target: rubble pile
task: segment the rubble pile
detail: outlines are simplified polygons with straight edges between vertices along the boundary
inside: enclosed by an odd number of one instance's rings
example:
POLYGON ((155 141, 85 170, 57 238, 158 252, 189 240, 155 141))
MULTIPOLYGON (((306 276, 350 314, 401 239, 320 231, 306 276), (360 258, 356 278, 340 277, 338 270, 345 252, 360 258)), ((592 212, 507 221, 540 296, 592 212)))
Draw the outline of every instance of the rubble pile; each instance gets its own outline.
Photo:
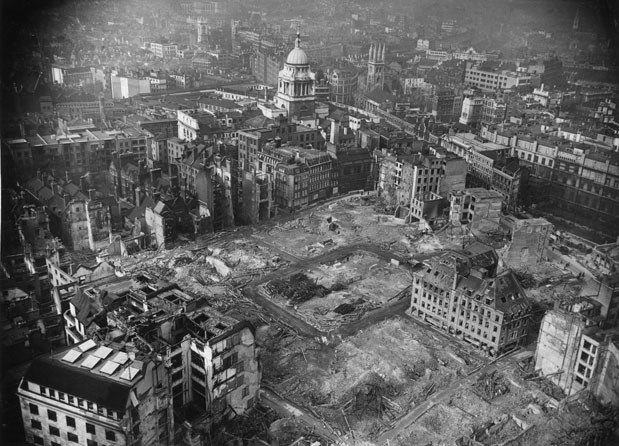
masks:
POLYGON ((264 285, 264 290, 271 296, 276 294, 285 298, 295 305, 311 299, 316 296, 323 297, 331 292, 331 290, 321 285, 318 285, 315 280, 310 279, 305 273, 296 273, 286 279, 275 279, 264 285))
POLYGON ((476 393, 487 401, 490 401, 497 397, 509 392, 509 387, 501 374, 495 370, 491 372, 482 374, 473 386, 476 393))

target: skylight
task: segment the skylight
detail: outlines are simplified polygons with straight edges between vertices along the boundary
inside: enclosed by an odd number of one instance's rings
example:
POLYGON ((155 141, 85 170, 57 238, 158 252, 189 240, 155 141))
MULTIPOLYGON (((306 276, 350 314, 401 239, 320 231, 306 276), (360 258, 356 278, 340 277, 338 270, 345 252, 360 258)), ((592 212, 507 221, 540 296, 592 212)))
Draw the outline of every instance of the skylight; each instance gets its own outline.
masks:
POLYGON ((112 351, 112 349, 108 347, 104 346, 100 346, 94 353, 94 356, 103 359, 107 358, 112 351))
POLYGON ((95 347, 96 347, 97 344, 91 339, 90 339, 85 342, 79 345, 78 348, 83 352, 85 352, 95 347))
POLYGON ((120 365, 117 363, 110 361, 106 361, 102 368, 100 370, 101 372, 106 374, 111 375, 117 370, 120 365))
POLYGON ((100 360, 101 359, 93 355, 88 355, 88 357, 82 362, 81 367, 91 369, 97 365, 97 364, 100 360))
POLYGON ((65 355, 62 359, 62 360, 70 363, 74 363, 81 355, 82 353, 77 350, 73 349, 68 352, 65 355))

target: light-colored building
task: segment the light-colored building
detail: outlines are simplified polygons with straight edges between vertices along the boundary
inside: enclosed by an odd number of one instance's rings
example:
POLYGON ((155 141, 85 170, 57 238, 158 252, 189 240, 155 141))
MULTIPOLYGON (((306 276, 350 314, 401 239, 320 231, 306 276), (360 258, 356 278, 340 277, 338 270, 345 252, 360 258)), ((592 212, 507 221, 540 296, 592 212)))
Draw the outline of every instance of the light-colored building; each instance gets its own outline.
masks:
POLYGON ((462 339, 492 356, 498 356, 505 352, 515 349, 526 340, 530 324, 531 304, 525 292, 512 272, 508 270, 497 274, 498 258, 493 249, 478 242, 461 251, 452 251, 429 259, 413 271, 413 281, 410 314, 446 331, 452 335, 462 339))
POLYGON ((34 360, 21 381, 18 390, 23 422, 27 441, 36 445, 86 445, 90 446, 106 444, 123 445, 168 445, 173 439, 173 418, 170 387, 165 361, 155 355, 146 354, 126 344, 99 343, 89 339, 66 349, 34 360))
POLYGON ((202 134, 201 131, 207 129, 216 123, 216 118, 213 113, 203 110, 177 110, 178 130, 178 137, 187 141, 192 141, 198 138, 202 134))
POLYGON ((542 321, 535 356, 535 369, 559 386, 569 396, 587 388, 602 404, 619 405, 619 388, 616 384, 619 380, 619 332, 618 328, 602 329, 590 318, 578 311, 566 311, 562 309, 547 312, 542 321))
POLYGON ((317 127, 317 122, 315 114, 315 93, 314 89, 315 75, 310 69, 309 60, 306 54, 300 47, 300 37, 298 33, 295 42, 295 47, 289 54, 283 69, 279 72, 278 81, 278 89, 274 101, 277 106, 288 110, 288 116, 290 121, 302 124, 313 128, 317 127))
POLYGON ((485 70, 477 66, 466 68, 464 81, 466 85, 478 88, 483 91, 491 92, 527 86, 531 85, 531 77, 528 73, 519 71, 515 72, 505 70, 495 71, 485 70))
POLYGON ((113 99, 118 100, 129 98, 141 94, 146 94, 151 93, 151 82, 147 79, 142 79, 132 78, 125 76, 121 76, 111 75, 111 83, 110 81, 112 96, 113 99))
POLYGON ((515 268, 538 263, 546 259, 548 246, 553 225, 545 219, 541 218, 520 219, 512 215, 501 216, 501 225, 511 238, 509 244, 502 253, 502 257, 506 264, 515 268))
POLYGON ((449 221, 454 225, 468 225, 472 231, 494 231, 498 230, 500 222, 503 199, 500 193, 482 188, 468 188, 470 189, 455 190, 450 193, 450 204, 449 221))

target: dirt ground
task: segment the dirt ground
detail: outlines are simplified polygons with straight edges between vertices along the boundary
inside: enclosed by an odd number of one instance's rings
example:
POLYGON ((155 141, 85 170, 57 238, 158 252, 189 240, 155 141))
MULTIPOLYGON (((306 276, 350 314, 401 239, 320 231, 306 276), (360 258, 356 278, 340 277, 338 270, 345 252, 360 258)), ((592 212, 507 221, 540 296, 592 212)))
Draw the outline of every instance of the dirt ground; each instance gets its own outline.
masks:
POLYGON ((355 251, 344 259, 333 264, 321 264, 303 272, 318 285, 331 289, 337 284, 342 288, 323 296, 316 296, 305 302, 291 306, 286 297, 278 294, 272 294, 272 299, 283 306, 288 305, 290 311, 294 311, 311 325, 325 332, 332 331, 345 322, 359 318, 368 311, 378 308, 386 304, 409 286, 411 279, 409 271, 403 266, 397 266, 378 257, 371 253, 363 251, 355 251), (340 313, 333 311, 345 304, 350 305, 351 310, 346 310, 340 313))
POLYGON ((377 215, 374 211, 374 197, 352 197, 329 204, 319 206, 290 221, 276 225, 258 233, 258 236, 288 252, 301 257, 312 257, 338 247, 359 243, 371 243, 406 255, 431 250, 443 249, 441 243, 431 234, 425 236, 411 225, 406 225, 386 216, 377 215))
POLYGON ((370 441, 381 431, 387 428, 388 422, 423 401, 428 395, 448 386, 481 363, 479 359, 465 352, 457 345, 446 345, 439 339, 407 319, 392 319, 376 325, 346 339, 335 347, 312 344, 293 336, 270 333, 266 350, 262 357, 265 377, 270 377, 281 393, 294 400, 311 407, 326 419, 332 420, 340 430, 347 431, 347 425, 342 413, 361 387, 369 382, 378 387, 389 401, 382 416, 369 410, 358 408, 347 411, 347 420, 357 439, 370 441))

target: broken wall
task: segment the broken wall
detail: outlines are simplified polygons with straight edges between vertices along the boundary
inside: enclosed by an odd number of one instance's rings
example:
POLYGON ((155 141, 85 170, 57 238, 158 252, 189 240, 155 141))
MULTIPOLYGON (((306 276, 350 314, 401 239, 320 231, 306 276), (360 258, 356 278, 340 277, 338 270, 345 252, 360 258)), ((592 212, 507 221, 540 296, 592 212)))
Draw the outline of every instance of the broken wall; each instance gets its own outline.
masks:
POLYGON ((609 404, 619 408, 619 388, 616 383, 619 383, 619 349, 617 343, 610 341, 604 349, 605 354, 598 369, 599 371, 597 381, 592 387, 594 393, 603 405, 609 404))
POLYGON ((552 229, 552 224, 548 222, 543 222, 524 220, 518 220, 512 229, 512 233, 511 242, 507 251, 504 259, 510 266, 515 267, 531 264, 536 264, 546 258, 546 253, 552 229))
POLYGON ((552 375, 548 378, 558 385, 569 395, 571 393, 576 363, 580 342, 585 325, 584 319, 578 313, 568 313, 554 310, 547 312, 542 321, 535 356, 535 370, 541 370, 541 375, 552 375))

